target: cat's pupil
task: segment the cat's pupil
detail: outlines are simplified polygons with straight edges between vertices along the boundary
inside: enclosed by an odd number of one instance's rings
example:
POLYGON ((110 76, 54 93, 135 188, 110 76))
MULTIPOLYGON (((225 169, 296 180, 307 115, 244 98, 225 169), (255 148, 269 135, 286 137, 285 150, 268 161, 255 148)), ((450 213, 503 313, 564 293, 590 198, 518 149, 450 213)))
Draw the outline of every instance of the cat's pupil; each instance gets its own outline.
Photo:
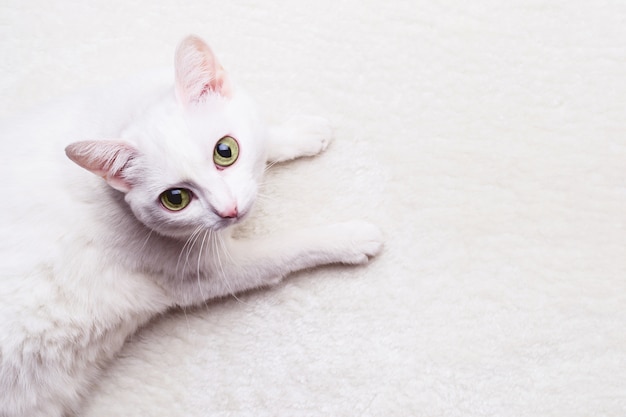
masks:
POLYGON ((230 158, 232 155, 231 147, 223 143, 221 143, 217 145, 216 150, 219 155, 224 158, 230 158))
POLYGON ((167 198, 171 204, 177 205, 181 205, 183 201, 182 193, 181 190, 175 189, 167 191, 167 198))

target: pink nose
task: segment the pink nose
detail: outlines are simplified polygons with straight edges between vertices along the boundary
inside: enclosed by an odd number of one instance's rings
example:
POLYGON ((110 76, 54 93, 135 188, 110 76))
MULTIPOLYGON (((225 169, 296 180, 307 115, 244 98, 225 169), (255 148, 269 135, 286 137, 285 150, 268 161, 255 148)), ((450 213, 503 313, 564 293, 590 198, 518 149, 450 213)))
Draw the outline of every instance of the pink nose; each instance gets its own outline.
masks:
POLYGON ((237 206, 233 206, 232 208, 228 209, 218 212, 218 215, 223 218, 236 218, 238 214, 237 206))

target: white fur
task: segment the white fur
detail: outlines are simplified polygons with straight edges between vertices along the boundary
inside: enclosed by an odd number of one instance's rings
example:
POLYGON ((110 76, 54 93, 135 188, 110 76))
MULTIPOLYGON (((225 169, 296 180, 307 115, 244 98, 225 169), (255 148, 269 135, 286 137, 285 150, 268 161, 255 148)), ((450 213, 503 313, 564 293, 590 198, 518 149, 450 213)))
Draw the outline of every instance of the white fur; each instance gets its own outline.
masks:
POLYGON ((275 129, 266 130, 251 101, 226 76, 210 51, 198 38, 187 38, 178 50, 176 89, 172 88, 168 73, 160 72, 100 91, 95 91, 57 102, 2 129, 3 155, 11 155, 2 165, 2 178, 7 179, 3 191, 12 203, 3 205, 1 218, 4 237, 0 244, 4 262, 0 267, 0 416, 58 416, 75 413, 100 370, 113 358, 130 334, 152 317, 174 306, 188 306, 232 293, 276 283, 293 271, 330 263, 361 264, 380 251, 381 235, 375 226, 357 221, 248 240, 233 239, 228 228, 251 210, 267 160, 282 161, 322 151, 331 135, 326 121, 310 117, 275 129), (212 162, 213 146, 225 134, 236 138, 242 150, 235 165, 220 171, 212 162), (194 199, 182 212, 171 213, 159 205, 158 194, 177 185, 192 188, 194 199), (240 218, 221 218, 219 211, 235 203, 240 218), (212 69, 205 83, 185 77, 206 77, 207 61, 212 69), (92 173, 82 169, 65 157, 63 149, 73 143, 67 151, 70 158, 92 173), (198 52, 208 58, 199 61, 198 52))

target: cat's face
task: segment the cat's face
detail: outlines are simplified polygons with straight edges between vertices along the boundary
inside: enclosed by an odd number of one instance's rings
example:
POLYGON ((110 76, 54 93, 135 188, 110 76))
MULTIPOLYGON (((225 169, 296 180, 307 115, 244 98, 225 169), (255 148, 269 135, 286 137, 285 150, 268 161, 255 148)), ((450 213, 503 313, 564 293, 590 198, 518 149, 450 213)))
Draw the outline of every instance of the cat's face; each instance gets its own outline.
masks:
POLYGON ((205 229, 219 229, 230 225, 245 217, 250 211, 257 195, 258 185, 265 168, 265 133, 247 100, 238 98, 225 99, 218 97, 212 97, 190 109, 171 108, 167 106, 159 108, 123 135, 136 143, 139 151, 126 168, 126 173, 133 184, 124 196, 136 217, 147 226, 161 234, 177 237, 187 237, 200 228, 205 229))
POLYGON ((125 193, 125 200, 138 220, 151 229, 163 235, 180 238, 187 238, 199 230, 220 229, 239 221, 250 212, 265 165, 265 129, 258 119, 252 102, 243 94, 234 90, 232 84, 208 47, 199 39, 191 37, 182 42, 176 54, 176 99, 169 98, 152 106, 123 133, 119 141, 91 141, 74 143, 66 148, 67 155, 79 165, 101 176, 114 188, 125 193))

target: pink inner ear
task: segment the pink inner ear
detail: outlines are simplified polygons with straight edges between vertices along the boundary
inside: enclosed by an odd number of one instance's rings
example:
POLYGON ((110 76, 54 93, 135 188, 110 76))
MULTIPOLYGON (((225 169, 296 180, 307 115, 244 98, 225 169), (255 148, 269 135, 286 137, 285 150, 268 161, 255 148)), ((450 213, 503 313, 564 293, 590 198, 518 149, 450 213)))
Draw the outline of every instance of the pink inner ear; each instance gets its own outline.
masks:
POLYGON ((229 98, 232 94, 231 86, 227 74, 208 45, 198 37, 193 36, 189 36, 182 41, 177 50, 175 55, 176 87, 177 96, 182 103, 186 105, 201 101, 207 94, 214 93, 229 98))
POLYGON ((137 156, 138 153, 135 148, 123 142, 108 140, 101 141, 83 141, 73 143, 66 147, 66 155, 74 162, 80 166, 104 178, 111 187, 123 192, 128 192, 132 187, 131 179, 127 175, 126 171, 133 158, 137 156))

